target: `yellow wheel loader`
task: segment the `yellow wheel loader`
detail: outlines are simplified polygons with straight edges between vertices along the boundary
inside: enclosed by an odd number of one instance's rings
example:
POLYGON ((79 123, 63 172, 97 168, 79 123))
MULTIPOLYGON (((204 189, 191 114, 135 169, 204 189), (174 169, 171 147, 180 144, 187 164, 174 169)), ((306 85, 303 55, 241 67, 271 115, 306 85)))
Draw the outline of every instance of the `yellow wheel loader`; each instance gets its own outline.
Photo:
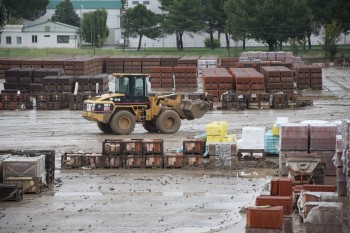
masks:
POLYGON ((181 119, 192 120, 196 118, 201 118, 210 108, 210 103, 202 100, 196 100, 182 99, 181 94, 177 93, 159 96, 148 94, 148 82, 149 76, 145 74, 112 74, 115 78, 115 93, 108 93, 97 96, 85 101, 82 116, 87 120, 96 122, 99 129, 105 133, 112 133, 120 135, 126 135, 131 133, 134 129, 136 123, 141 123, 146 130, 150 132, 158 132, 166 134, 171 134, 175 133, 179 130, 181 123, 181 119))

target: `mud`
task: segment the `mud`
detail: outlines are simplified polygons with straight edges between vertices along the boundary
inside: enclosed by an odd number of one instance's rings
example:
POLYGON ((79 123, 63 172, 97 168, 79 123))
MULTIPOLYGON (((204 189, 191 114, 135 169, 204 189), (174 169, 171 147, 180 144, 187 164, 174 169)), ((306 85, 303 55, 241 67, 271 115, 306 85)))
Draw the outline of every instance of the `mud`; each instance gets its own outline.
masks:
MULTIPOLYGON (((242 126, 263 126, 271 128, 277 116, 289 117, 289 121, 319 120, 334 121, 350 117, 350 68, 339 68, 324 68, 323 73, 324 90, 320 91, 305 90, 299 93, 314 100, 314 106, 300 109, 273 110, 215 111, 208 112, 203 118, 183 122, 179 131, 173 135, 152 134, 145 131, 141 125, 137 125, 134 132, 128 136, 107 135, 100 133, 95 123, 91 123, 83 119, 80 111, 61 110, 57 111, 38 111, 34 110, 18 111, 0 111, 0 149, 56 149, 56 178, 58 182, 54 188, 39 195, 26 194, 22 202, 0 202, 0 232, 207 232, 244 232, 245 222, 245 215, 241 208, 254 204, 255 197, 259 195, 266 183, 275 175, 277 158, 273 158, 267 162, 245 161, 239 162, 237 170, 178 169, 174 170, 76 170, 60 171, 60 156, 66 152, 102 152, 102 142, 106 139, 133 138, 163 138, 166 151, 180 148, 185 138, 194 136, 205 132, 205 125, 212 121, 225 120, 229 122, 229 132, 240 136, 242 126)), ((303 226, 298 225, 294 228, 294 232, 304 232, 303 226)), ((334 182, 334 177, 330 177, 329 183, 334 182)), ((4 80, 0 80, 0 89, 4 80)), ((349 207, 347 199, 345 204, 349 207)))

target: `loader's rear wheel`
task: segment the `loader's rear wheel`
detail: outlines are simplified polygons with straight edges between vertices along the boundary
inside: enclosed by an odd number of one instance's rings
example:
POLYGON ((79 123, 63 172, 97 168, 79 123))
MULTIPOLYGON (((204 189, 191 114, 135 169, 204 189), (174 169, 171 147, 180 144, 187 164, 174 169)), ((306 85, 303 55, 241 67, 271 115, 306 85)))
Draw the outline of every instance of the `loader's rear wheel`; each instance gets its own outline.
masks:
POLYGON ((135 118, 131 112, 124 110, 122 110, 113 115, 113 116, 111 120, 110 125, 111 128, 115 134, 124 135, 130 134, 134 129, 135 125, 135 118))
POLYGON ((144 129, 148 131, 149 132, 154 133, 159 132, 159 129, 157 127, 155 122, 153 121, 144 121, 143 124, 144 129))
POLYGON ((181 124, 181 120, 179 115, 173 110, 163 110, 156 121, 156 125, 160 132, 166 134, 171 134, 176 133, 179 129, 181 124))
POLYGON ((112 131, 111 127, 109 123, 104 123, 98 122, 97 125, 100 130, 104 133, 109 133, 107 134, 113 133, 113 129, 112 131))

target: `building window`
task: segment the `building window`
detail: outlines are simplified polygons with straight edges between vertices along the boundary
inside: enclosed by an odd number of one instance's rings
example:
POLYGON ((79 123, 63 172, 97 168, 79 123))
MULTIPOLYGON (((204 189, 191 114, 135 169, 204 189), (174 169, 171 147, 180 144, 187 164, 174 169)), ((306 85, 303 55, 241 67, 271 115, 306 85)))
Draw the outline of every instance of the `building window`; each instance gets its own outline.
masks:
POLYGON ((63 43, 69 43, 69 36, 63 35, 58 35, 57 38, 57 43, 60 43, 58 44, 63 43))
POLYGON ((134 5, 138 5, 139 3, 139 1, 132 1, 133 6, 134 5))
POLYGON ((22 44, 22 38, 20 37, 15 38, 17 39, 17 44, 22 44))
POLYGON ((50 26, 45 26, 45 32, 50 32, 50 26))
POLYGON ((44 35, 44 37, 50 37, 50 35, 44 35))
POLYGON ((37 37, 37 35, 32 35, 32 43, 37 43, 38 42, 37 37))
POLYGON ((6 44, 11 44, 11 37, 7 36, 6 39, 6 44))
POLYGON ((150 3, 150 1, 143 1, 144 6, 145 5, 149 5, 150 3))

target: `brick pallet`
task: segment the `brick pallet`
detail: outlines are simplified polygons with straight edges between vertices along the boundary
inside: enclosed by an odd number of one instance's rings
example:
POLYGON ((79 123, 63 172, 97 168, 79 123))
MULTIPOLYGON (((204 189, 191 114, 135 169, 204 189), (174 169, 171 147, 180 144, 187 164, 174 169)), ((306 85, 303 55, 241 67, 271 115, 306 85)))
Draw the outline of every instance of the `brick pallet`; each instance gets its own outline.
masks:
POLYGON ((30 98, 29 94, 25 94, 23 93, 19 94, 15 93, 4 93, 0 94, 0 110, 19 110, 32 109, 33 107, 33 103, 30 99, 30 98))
POLYGON ((125 57, 124 60, 124 73, 142 73, 142 62, 143 56, 134 56, 132 57, 125 57))
POLYGON ((233 82, 233 78, 231 74, 224 68, 205 68, 207 69, 203 69, 203 91, 212 94, 215 99, 219 100, 220 96, 224 93, 226 92, 233 91, 234 89, 233 82))
POLYGON ((152 89, 153 88, 172 88, 174 87, 173 78, 173 68, 171 67, 161 67, 153 66, 151 67, 150 68, 150 73, 151 78, 150 80, 152 89))
POLYGON ((178 88, 197 88, 198 84, 197 79, 197 70, 196 66, 176 66, 178 67, 174 67, 174 75, 175 87, 178 88))
POLYGON ((184 162, 184 166, 193 167, 199 167, 203 165, 203 163, 202 158, 205 151, 205 141, 201 139, 187 139, 183 141, 183 150, 184 162))
POLYGON ((287 93, 293 93, 294 91, 294 84, 293 71, 285 67, 281 66, 266 66, 261 68, 263 74, 265 79, 265 82, 266 92, 271 93, 276 93, 280 92, 287 93))
POLYGON ((242 94, 246 94, 255 93, 253 94, 265 93, 264 84, 264 76, 252 68, 230 68, 229 70, 230 74, 232 74, 235 85, 234 86, 236 90, 236 93, 242 94))
POLYGON ((239 60, 239 58, 231 57, 221 57, 219 60, 219 66, 223 68, 232 68, 236 67, 236 64, 239 60))
POLYGON ((221 95, 222 109, 225 110, 234 110, 232 109, 239 110, 243 110, 247 108, 247 95, 241 94, 231 93, 227 92, 229 93, 224 93, 221 95))
POLYGON ((296 75, 296 81, 298 90, 302 90, 311 88, 313 90, 322 90, 322 70, 321 66, 313 65, 298 64, 294 66, 294 71, 296 75))
POLYGON ((197 67, 197 63, 200 58, 199 56, 185 56, 181 57, 178 61, 178 66, 192 66, 190 67, 194 66, 197 67))
POLYGON ((161 58, 158 56, 146 56, 142 58, 142 73, 145 74, 149 74, 150 72, 150 68, 153 66, 159 67, 161 64, 161 58))
POLYGON ((124 71, 124 60, 125 56, 109 56, 111 57, 106 58, 106 72, 107 74, 118 73, 123 73, 124 71))

